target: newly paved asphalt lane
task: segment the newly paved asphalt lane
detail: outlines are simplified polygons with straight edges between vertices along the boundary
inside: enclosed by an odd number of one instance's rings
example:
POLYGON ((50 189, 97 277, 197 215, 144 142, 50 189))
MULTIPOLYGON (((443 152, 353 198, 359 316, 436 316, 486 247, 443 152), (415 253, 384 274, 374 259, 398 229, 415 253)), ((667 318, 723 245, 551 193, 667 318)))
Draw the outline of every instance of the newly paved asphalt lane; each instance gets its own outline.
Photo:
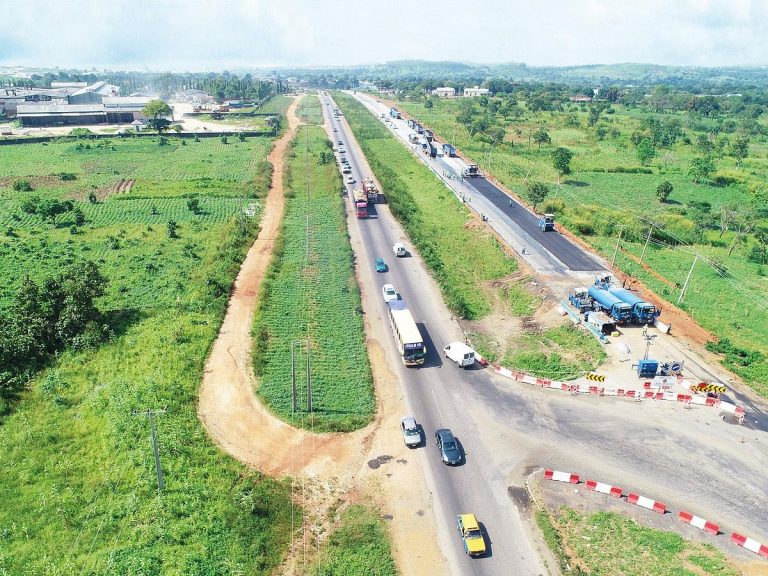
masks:
POLYGON ((594 271, 603 269, 587 252, 556 231, 542 232, 538 225, 538 219, 526 209, 492 183, 484 178, 467 178, 466 183, 475 190, 477 194, 484 196, 502 213, 535 239, 556 258, 572 271, 594 271))
MULTIPOLYGON (((491 386, 490 377, 483 372, 462 370, 449 361, 444 361, 442 347, 461 338, 461 332, 441 298, 438 289, 385 204, 371 205, 371 217, 350 222, 359 227, 365 254, 360 255, 360 265, 378 291, 383 283, 392 283, 407 303, 427 345, 428 359, 422 368, 406 368, 401 362, 392 337, 384 343, 390 365, 397 376, 408 406, 423 429, 424 443, 412 455, 421 460, 433 498, 440 546, 448 561, 452 575, 535 575, 547 573, 528 538, 519 511, 508 496, 503 472, 495 465, 491 452, 481 439, 475 420, 466 409, 465 395, 473 392, 467 387, 470 376, 482 386, 491 386), (472 559, 465 555, 455 525, 456 514, 474 512, 484 530, 488 552, 484 557, 472 559), (461 465, 450 468, 443 464, 434 441, 434 430, 447 427, 453 431, 466 454, 461 465), (391 245, 404 240, 410 253, 406 258, 394 258, 391 245), (388 273, 378 274, 373 271, 373 261, 379 255, 390 265, 388 273)), ((361 158, 346 123, 333 118, 331 105, 324 104, 327 118, 336 129, 334 140, 343 140, 356 183, 346 186, 347 194, 360 185, 361 179, 370 175, 365 159, 361 158)), ((388 322, 383 298, 378 298, 378 316, 382 322, 388 322)))

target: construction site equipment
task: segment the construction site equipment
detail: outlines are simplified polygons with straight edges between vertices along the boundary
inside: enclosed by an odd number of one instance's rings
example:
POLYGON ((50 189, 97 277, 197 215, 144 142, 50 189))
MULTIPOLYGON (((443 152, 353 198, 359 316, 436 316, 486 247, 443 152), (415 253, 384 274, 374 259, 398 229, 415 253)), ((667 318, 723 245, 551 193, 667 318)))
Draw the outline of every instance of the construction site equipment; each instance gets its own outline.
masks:
POLYGON ((631 320, 631 306, 610 293, 606 290, 597 285, 592 285, 588 291, 588 295, 594 300, 594 306, 597 310, 605 312, 619 324, 625 324, 631 320))
POLYGON ((580 314, 592 309, 592 301, 588 294, 588 288, 579 287, 571 290, 568 296, 568 301, 580 314))
POLYGON ((542 231, 550 231, 554 230, 555 216, 549 213, 542 216, 539 221, 539 226, 542 231))
POLYGON ((367 202, 373 204, 378 201, 378 196, 379 192, 374 182, 371 178, 367 178, 362 182, 364 192, 366 193, 367 202))
POLYGON ((355 189, 351 196, 351 200, 355 209, 356 217, 359 219, 368 218, 368 207, 367 195, 363 190, 359 189, 355 189))

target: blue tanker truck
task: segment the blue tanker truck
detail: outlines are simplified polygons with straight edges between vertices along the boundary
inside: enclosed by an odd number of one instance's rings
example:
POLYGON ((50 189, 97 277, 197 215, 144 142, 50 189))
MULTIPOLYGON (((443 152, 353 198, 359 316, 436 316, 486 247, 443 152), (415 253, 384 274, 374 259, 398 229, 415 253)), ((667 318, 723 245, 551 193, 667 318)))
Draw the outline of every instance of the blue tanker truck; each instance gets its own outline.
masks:
POLYGON ((607 288, 608 292, 631 306, 632 317, 632 321, 639 324, 653 324, 656 318, 660 315, 661 311, 657 309, 654 305, 643 300, 635 294, 621 287, 609 285, 607 288))
POLYGON ((594 301, 596 310, 605 312, 619 324, 623 324, 631 321, 632 317, 632 309, 630 305, 622 301, 616 296, 595 284, 588 289, 588 294, 594 301))

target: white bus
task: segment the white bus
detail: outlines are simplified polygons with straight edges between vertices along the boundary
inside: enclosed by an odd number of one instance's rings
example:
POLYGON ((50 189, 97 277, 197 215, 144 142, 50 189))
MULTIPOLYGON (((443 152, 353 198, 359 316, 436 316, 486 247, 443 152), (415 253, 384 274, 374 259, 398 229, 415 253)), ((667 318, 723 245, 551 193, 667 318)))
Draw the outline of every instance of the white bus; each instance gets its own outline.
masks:
POLYGON ((403 361, 406 366, 413 366, 423 364, 426 356, 426 349, 421 335, 411 314, 403 300, 388 301, 388 313, 393 334, 403 361))

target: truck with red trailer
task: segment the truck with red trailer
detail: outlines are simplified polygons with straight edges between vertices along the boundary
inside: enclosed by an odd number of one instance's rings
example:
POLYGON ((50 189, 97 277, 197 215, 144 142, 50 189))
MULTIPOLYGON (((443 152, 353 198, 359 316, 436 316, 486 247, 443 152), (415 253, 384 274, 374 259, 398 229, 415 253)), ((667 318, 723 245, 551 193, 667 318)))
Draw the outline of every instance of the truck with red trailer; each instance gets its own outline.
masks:
POLYGON ((351 196, 351 200, 355 209, 356 218, 361 219, 368 217, 368 208, 367 195, 363 190, 359 189, 355 189, 351 196))

